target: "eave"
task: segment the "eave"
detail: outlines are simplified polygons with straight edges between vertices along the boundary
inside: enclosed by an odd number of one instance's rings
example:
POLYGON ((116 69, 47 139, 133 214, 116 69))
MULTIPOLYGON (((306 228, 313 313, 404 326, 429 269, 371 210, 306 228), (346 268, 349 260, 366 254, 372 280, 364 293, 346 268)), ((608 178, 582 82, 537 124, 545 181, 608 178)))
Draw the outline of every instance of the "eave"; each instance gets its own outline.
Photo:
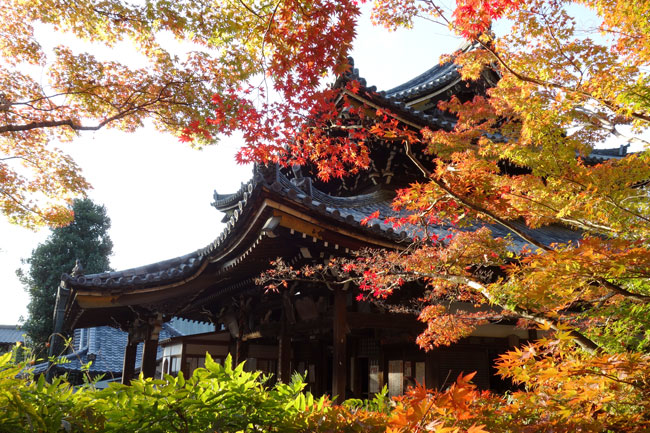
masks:
POLYGON ((235 194, 238 198, 236 208, 221 235, 207 247, 178 258, 120 272, 81 276, 64 276, 64 283, 73 290, 72 302, 68 304, 66 319, 68 327, 90 326, 101 323, 124 322, 148 310, 155 310, 167 316, 194 311, 207 294, 216 295, 237 286, 239 281, 249 281, 245 285, 251 286, 251 279, 267 268, 273 253, 295 255, 300 252, 299 246, 287 241, 279 242, 266 226, 271 219, 275 219, 277 230, 285 237, 297 234, 323 250, 332 249, 331 253, 343 253, 365 247, 376 248, 400 248, 400 241, 406 237, 406 233, 395 233, 392 228, 380 223, 367 228, 359 222, 379 205, 385 214, 390 208, 390 197, 379 193, 355 197, 341 198, 319 193, 310 196, 294 185, 275 167, 258 170, 255 178, 235 194))

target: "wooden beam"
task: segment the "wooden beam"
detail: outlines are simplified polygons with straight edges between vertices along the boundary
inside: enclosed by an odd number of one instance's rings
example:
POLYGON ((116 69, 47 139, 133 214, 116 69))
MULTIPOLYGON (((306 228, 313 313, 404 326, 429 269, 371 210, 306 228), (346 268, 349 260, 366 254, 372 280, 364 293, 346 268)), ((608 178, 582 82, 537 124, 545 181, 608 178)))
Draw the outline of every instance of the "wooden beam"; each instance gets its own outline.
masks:
POLYGON ((333 358, 332 397, 337 396, 338 403, 346 399, 347 372, 347 323, 346 298, 347 293, 340 288, 336 288, 334 296, 333 336, 333 358))
MULTIPOLYGON (((204 339, 196 339, 198 340, 180 338, 175 341, 166 340, 161 343, 167 345, 178 343, 191 344, 195 345, 218 346, 229 346, 230 342, 228 341, 223 341, 204 339)), ((161 342, 159 340, 159 345, 161 342)))
POLYGON ((321 218, 312 217, 300 211, 294 206, 288 206, 267 198, 264 202, 264 206, 269 206, 278 210, 273 212, 273 216, 282 218, 280 225, 287 228, 296 230, 319 239, 326 240, 327 237, 333 235, 341 235, 342 239, 349 238, 349 246, 354 248, 355 241, 360 241, 364 243, 381 247, 398 250, 406 248, 398 243, 388 241, 350 229, 346 228, 345 225, 328 223, 321 218))
POLYGON ((411 314, 400 314, 394 313, 390 314, 347 312, 347 324, 350 329, 380 329, 384 330, 389 329, 411 331, 418 334, 424 330, 425 326, 423 323, 418 321, 416 316, 411 314))

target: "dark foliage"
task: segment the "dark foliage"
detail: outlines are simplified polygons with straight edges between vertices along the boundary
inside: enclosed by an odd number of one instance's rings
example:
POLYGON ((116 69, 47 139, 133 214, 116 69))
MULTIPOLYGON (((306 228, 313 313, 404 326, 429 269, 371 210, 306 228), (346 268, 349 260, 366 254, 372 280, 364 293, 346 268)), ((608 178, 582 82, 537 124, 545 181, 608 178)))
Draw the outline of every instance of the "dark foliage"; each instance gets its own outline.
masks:
POLYGON ((18 270, 17 274, 31 298, 28 307, 28 317, 23 326, 35 354, 40 357, 46 354, 44 348, 53 330, 53 313, 57 290, 63 273, 71 273, 77 258, 82 259, 82 264, 86 273, 98 273, 110 270, 109 257, 112 253, 113 244, 109 236, 110 220, 106 214, 106 209, 88 199, 80 199, 73 202, 74 221, 68 226, 53 229, 48 239, 32 251, 32 255, 23 262, 29 266, 27 271, 18 270))

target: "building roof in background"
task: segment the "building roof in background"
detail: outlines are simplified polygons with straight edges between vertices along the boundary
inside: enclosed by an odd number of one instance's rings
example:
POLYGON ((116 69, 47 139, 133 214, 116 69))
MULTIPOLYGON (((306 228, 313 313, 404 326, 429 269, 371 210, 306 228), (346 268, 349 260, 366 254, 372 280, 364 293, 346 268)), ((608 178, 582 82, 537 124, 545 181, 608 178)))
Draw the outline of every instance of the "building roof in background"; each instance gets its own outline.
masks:
MULTIPOLYGON (((128 338, 128 333, 108 326, 89 328, 87 331, 94 333, 92 341, 78 348, 75 352, 62 357, 62 363, 57 366, 57 370, 72 371, 82 371, 82 366, 92 361, 88 370, 92 375, 107 374, 108 378, 121 376, 123 366, 124 352, 128 338)), ((214 331, 214 325, 208 323, 192 321, 177 318, 173 318, 168 322, 163 323, 159 336, 160 341, 177 337, 214 331)), ((136 369, 140 368, 143 344, 139 343, 135 360, 136 369)), ((34 374, 40 374, 47 370, 48 362, 35 365, 33 369, 34 374)), ((162 357, 162 348, 158 346, 157 360, 162 357)), ((75 330, 78 335, 80 330, 75 330)), ((79 340, 77 334, 75 340, 79 340)))
POLYGON ((15 325, 0 325, 0 344, 14 344, 18 342, 24 342, 24 331, 19 326, 15 325))
POLYGON ((614 159, 615 160, 623 158, 628 155, 629 144, 623 144, 618 147, 613 148, 609 148, 593 149, 589 155, 584 158, 585 162, 593 164, 601 163, 605 161, 614 159))

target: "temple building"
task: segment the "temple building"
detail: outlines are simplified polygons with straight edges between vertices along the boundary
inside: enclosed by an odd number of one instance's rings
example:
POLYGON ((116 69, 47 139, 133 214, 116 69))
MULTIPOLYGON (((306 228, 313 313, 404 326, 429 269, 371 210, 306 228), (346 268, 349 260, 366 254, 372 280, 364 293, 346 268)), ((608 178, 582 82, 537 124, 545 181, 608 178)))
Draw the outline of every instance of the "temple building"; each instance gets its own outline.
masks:
MULTIPOLYGON (((144 342, 141 369, 145 376, 155 376, 157 367, 162 373, 190 372, 203 364, 206 351, 219 361, 229 354, 238 362, 246 360, 248 368, 273 373, 276 379, 287 381, 294 371, 305 373, 309 388, 316 394, 327 393, 344 398, 370 396, 386 385, 391 395, 401 394, 407 385, 417 382, 440 388, 454 381, 460 372, 477 371, 474 381, 483 389, 503 390, 510 386, 493 373, 493 360, 507 349, 537 336, 533 331, 515 327, 513 323, 495 323, 481 326, 469 337, 452 346, 426 352, 418 348, 414 340, 424 327, 412 313, 397 313, 377 303, 356 300, 357 289, 314 282, 294 282, 278 293, 268 293, 254 281, 279 256, 293 266, 326 263, 331 257, 348 256, 362 248, 399 249, 408 244, 411 234, 406 230, 400 233, 381 221, 394 213, 391 204, 396 189, 423 179, 406 156, 402 145, 395 142, 375 142, 371 147, 371 168, 365 172, 326 183, 317 179, 311 167, 256 166, 252 178, 233 194, 214 194, 214 207, 225 214, 223 233, 204 248, 180 257, 127 270, 91 275, 65 275, 58 298, 59 324, 64 330, 109 325, 129 333, 123 357, 122 380, 127 383, 134 375, 137 345, 144 342), (215 324, 215 332, 159 338, 163 324, 175 317, 215 324), (376 211, 380 212, 380 221, 367 227, 360 220, 376 211), (162 345, 162 358, 155 355, 162 345)), ((453 128, 454 117, 437 109, 437 102, 455 95, 466 101, 498 80, 490 71, 482 79, 471 83, 463 82, 454 64, 446 62, 393 89, 381 93, 366 84, 354 69, 335 83, 344 90, 346 81, 359 80, 362 89, 347 96, 358 103, 389 110, 399 121, 414 128, 453 128)), ((533 231, 546 245, 580 237, 562 226, 551 226, 533 231)), ((496 236, 507 236, 506 228, 490 226, 496 236)), ((435 227, 443 236, 450 227, 435 227)), ((406 287, 405 291, 417 291, 422 287, 406 287)))

